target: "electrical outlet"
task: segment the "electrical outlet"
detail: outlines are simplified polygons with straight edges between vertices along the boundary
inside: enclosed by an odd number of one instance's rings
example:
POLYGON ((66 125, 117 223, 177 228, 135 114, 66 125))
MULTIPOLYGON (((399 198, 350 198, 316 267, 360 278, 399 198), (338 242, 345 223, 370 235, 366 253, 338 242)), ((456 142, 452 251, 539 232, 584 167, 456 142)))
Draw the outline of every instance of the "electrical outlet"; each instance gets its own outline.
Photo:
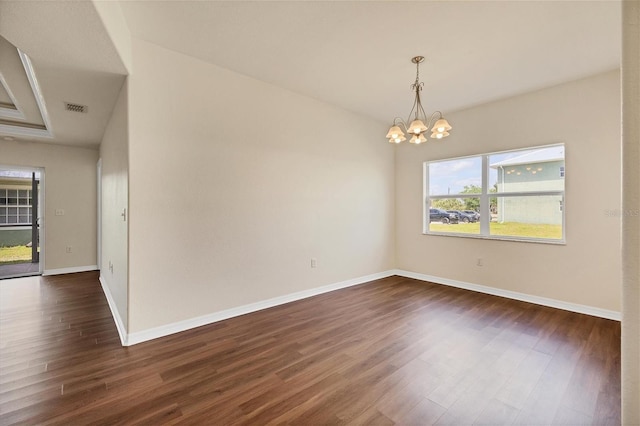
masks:
POLYGON ((477 258, 477 266, 482 267, 483 265, 483 258, 477 258))
POLYGON ((66 253, 72 253, 72 246, 67 246, 66 249, 66 253))
POLYGON ((55 212, 55 216, 63 216, 65 213, 66 212, 62 209, 56 209, 55 212))
POLYGON ((315 258, 311 258, 311 268, 316 268, 317 266, 317 259, 315 258))

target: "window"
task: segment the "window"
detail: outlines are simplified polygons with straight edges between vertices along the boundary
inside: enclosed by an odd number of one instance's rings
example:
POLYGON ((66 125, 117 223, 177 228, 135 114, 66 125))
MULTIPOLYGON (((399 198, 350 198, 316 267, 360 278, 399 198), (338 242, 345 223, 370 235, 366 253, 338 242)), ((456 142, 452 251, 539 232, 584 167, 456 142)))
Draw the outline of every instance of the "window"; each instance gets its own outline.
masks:
POLYGON ((540 242, 564 242, 564 167, 565 155, 564 145, 552 145, 513 151, 491 153, 469 157, 426 162, 424 171, 425 181, 425 221, 424 232, 430 234, 533 241, 540 242))
POLYGON ((21 189, 10 189, 0 188, 0 225, 31 225, 32 219, 32 211, 31 202, 32 204, 31 190, 21 189))

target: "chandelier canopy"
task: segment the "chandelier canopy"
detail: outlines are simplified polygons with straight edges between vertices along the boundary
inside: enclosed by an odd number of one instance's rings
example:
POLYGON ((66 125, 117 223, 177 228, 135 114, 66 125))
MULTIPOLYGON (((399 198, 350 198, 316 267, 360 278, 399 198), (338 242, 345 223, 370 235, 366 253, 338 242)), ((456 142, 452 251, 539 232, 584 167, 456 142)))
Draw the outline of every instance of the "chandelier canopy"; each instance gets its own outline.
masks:
POLYGON ((411 136, 410 143, 419 144, 427 141, 425 134, 432 125, 430 138, 439 139, 449 136, 449 132, 452 128, 444 117, 440 111, 435 111, 428 119, 422 106, 420 96, 424 83, 419 81, 419 64, 424 61, 424 57, 420 56, 416 56, 410 60, 416 65, 416 77, 415 82, 411 85, 411 89, 415 92, 415 97, 412 109, 409 114, 409 118, 405 122, 401 117, 396 117, 386 136, 390 143, 400 143, 406 140, 405 132, 411 136), (407 124, 411 119, 413 115, 411 123, 407 126, 407 124))

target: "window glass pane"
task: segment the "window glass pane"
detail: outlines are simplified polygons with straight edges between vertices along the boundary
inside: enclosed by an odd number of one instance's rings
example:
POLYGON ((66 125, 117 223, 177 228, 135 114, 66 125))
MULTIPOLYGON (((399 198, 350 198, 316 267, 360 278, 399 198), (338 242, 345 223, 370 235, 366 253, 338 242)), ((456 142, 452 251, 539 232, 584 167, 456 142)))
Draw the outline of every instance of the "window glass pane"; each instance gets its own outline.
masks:
POLYGON ((6 205, 8 200, 7 200, 6 196, 2 196, 1 192, 0 194, 0 205, 6 205))
POLYGON ((19 205, 29 205, 29 199, 25 198, 20 198, 18 199, 19 205))
POLYGON ((7 212, 9 215, 13 215, 16 216, 18 213, 18 208, 16 207, 9 207, 7 208, 7 212))
POLYGON ((473 193, 480 193, 482 182, 481 176, 482 162, 481 157, 470 157, 461 159, 432 162, 428 163, 429 181, 429 195, 443 195, 473 193))
POLYGON ((8 192, 8 197, 18 198, 17 197, 17 190, 10 190, 6 191, 8 192))
POLYGON ((22 215, 28 215, 29 213, 30 208, 26 207, 20 207, 19 210, 19 214, 22 215))
POLYGON ((489 155, 489 192, 520 192, 543 191, 564 190, 564 146, 554 146, 489 155))
POLYGON ((30 223, 28 217, 29 216, 25 216, 21 215, 19 217, 19 223, 26 224, 30 223))
POLYGON ((26 198, 28 197, 27 192, 29 191, 25 190, 19 190, 18 195, 21 198, 26 198))
POLYGON ((496 197, 496 210, 492 217, 490 225, 490 235, 495 236, 502 236, 523 237, 543 239, 562 239, 563 205, 563 196, 537 196, 509 197, 496 197))
POLYGON ((17 198, 8 198, 7 203, 9 205, 17 205, 17 198))
POLYGON ((10 223, 13 224, 17 223, 17 216, 9 216, 8 218, 8 222, 6 223, 10 223))
POLYGON ((0 224, 6 224, 7 222, 7 220, 5 216, 0 214, 0 224))
POLYGON ((472 234, 480 234, 480 224, 479 220, 480 216, 477 212, 479 209, 480 202, 479 198, 446 198, 442 199, 431 200, 431 207, 429 211, 429 232, 436 232, 472 234))

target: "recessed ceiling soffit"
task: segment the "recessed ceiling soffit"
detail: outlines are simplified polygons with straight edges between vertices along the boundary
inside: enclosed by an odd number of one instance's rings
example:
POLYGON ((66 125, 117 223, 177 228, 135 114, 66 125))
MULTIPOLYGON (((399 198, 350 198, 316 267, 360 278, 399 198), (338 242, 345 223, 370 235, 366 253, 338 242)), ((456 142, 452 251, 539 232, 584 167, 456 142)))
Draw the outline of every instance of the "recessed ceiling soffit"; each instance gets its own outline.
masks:
POLYGON ((0 37, 0 85, 0 135, 28 137, 54 138, 47 110, 33 66, 28 56, 5 39, 0 37))

